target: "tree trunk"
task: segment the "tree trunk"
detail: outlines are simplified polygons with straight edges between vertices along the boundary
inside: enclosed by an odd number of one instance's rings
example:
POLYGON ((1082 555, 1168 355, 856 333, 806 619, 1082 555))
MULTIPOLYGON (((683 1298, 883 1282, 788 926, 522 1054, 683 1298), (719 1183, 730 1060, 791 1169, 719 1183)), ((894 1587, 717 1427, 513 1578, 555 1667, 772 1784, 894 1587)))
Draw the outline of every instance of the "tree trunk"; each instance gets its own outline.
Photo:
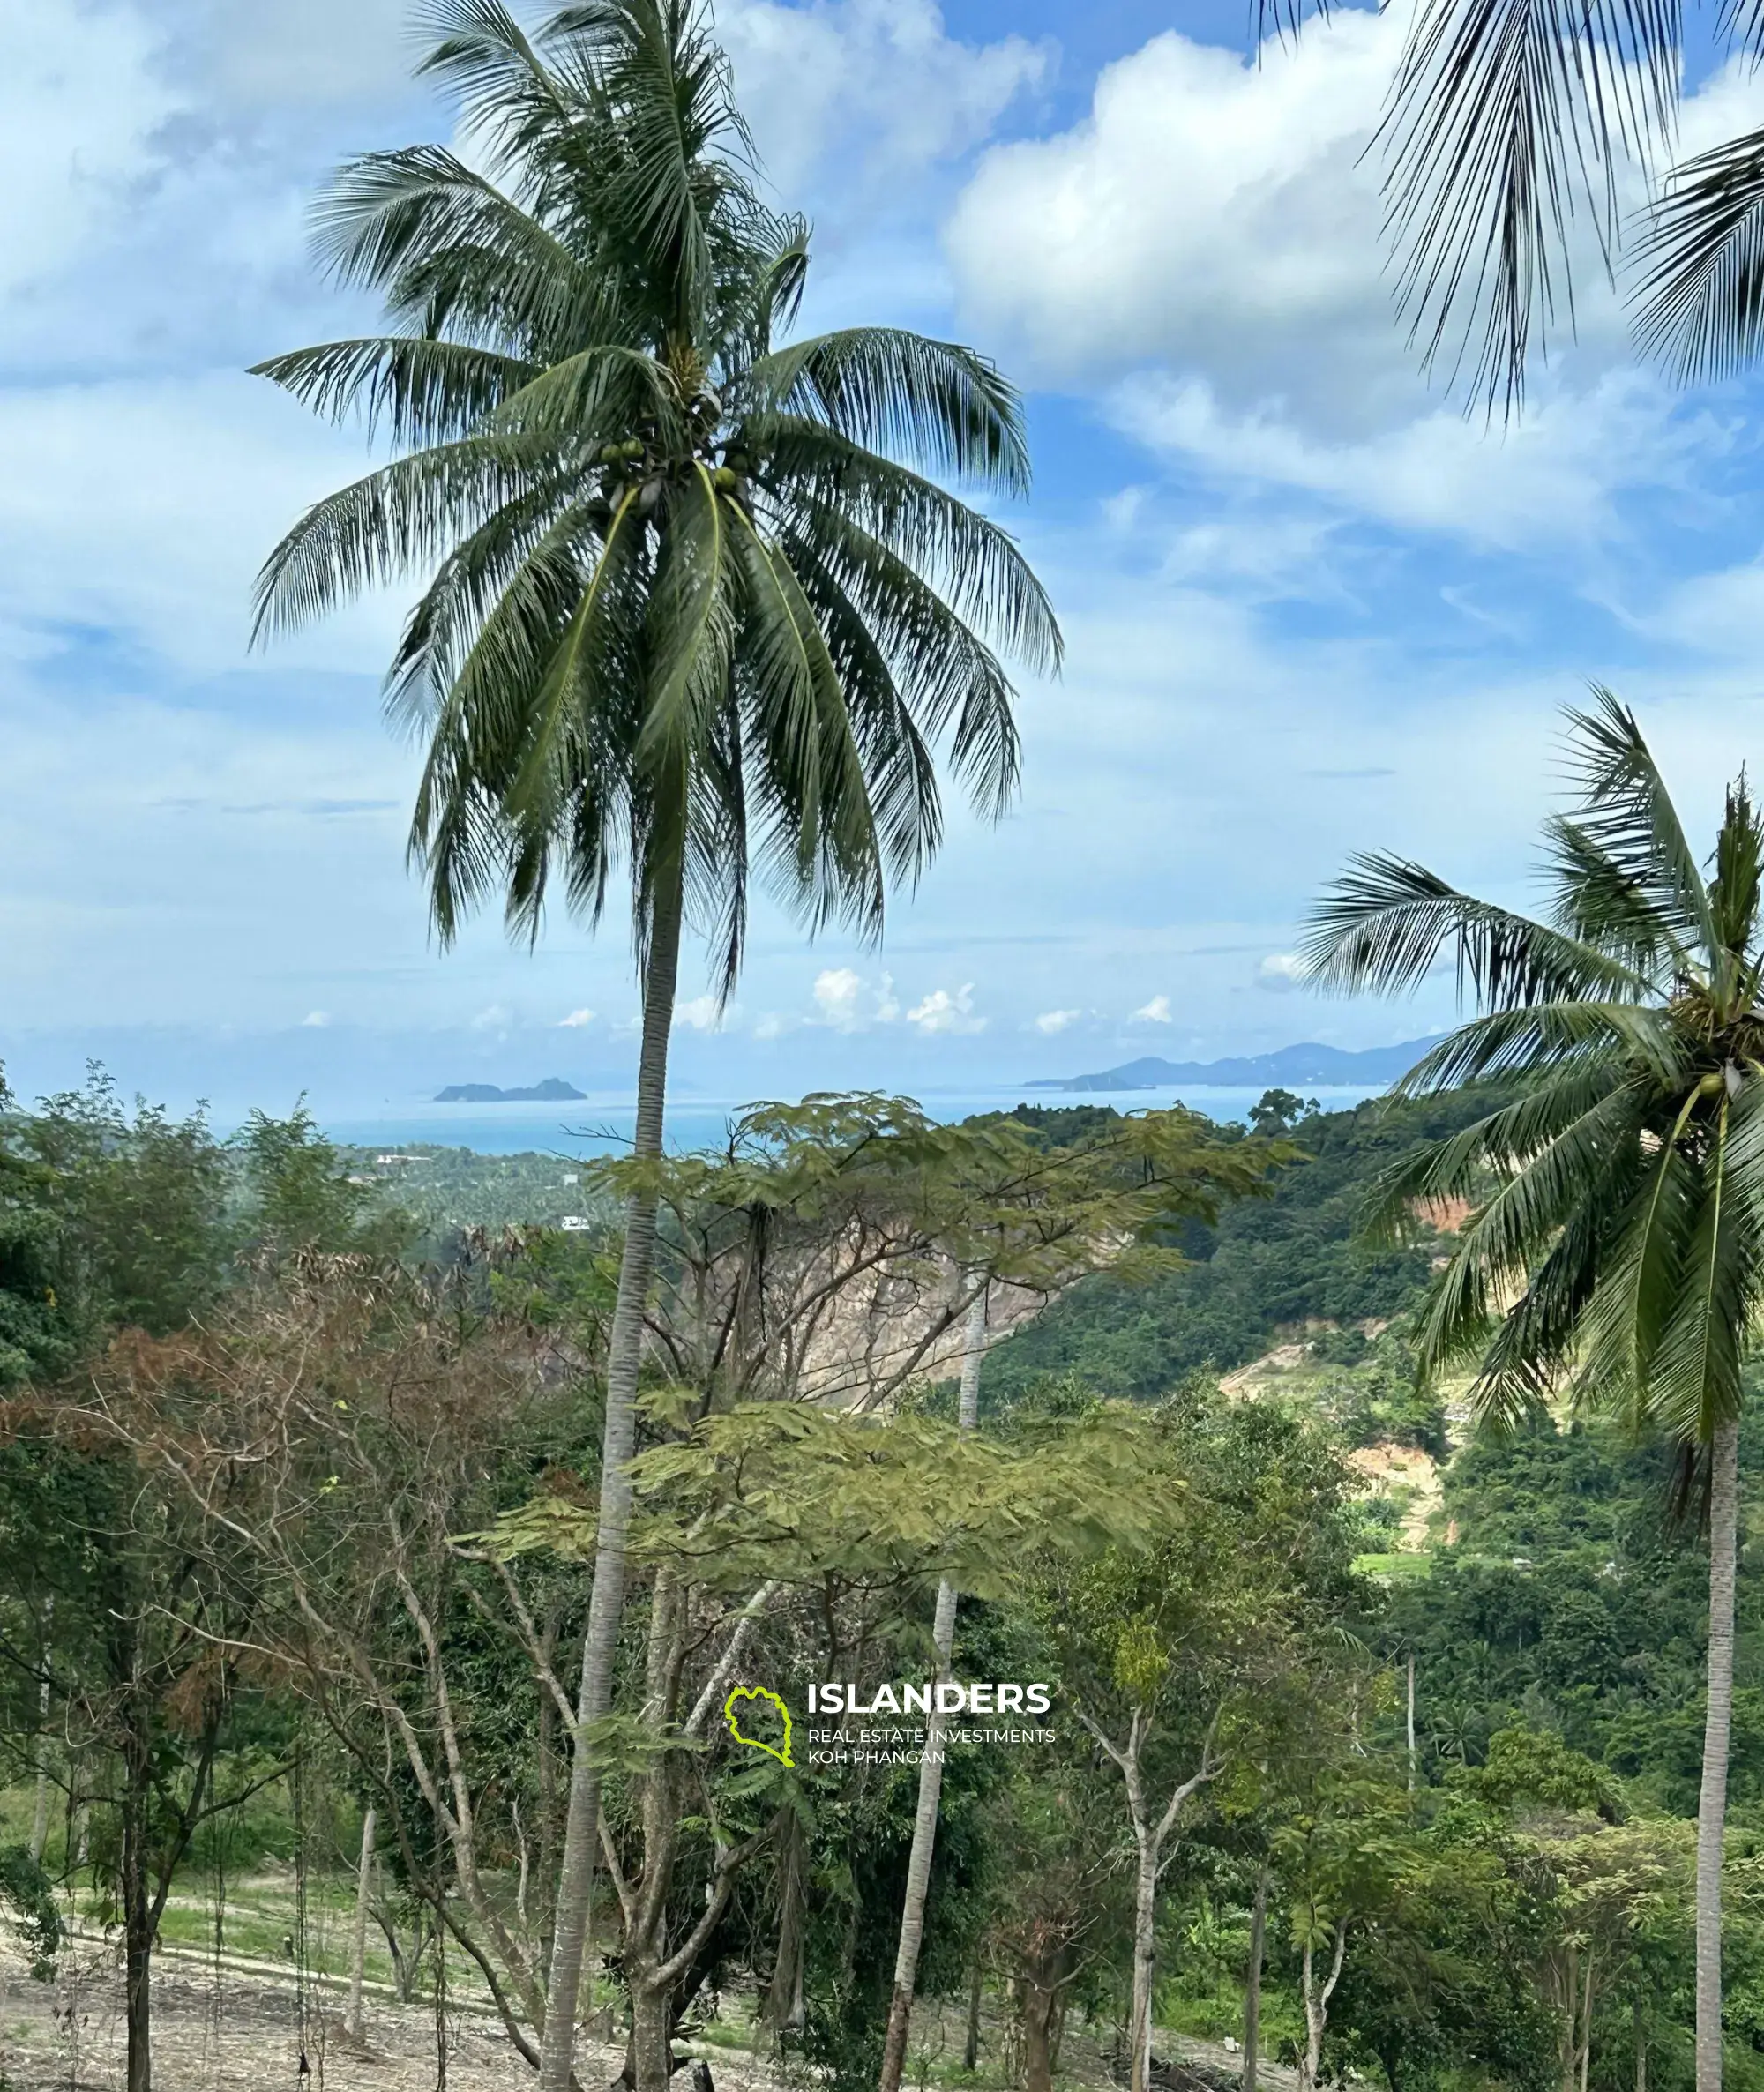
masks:
POLYGON ((377 1825, 377 1811, 370 1805, 364 1815, 358 1871, 357 1894, 353 1925, 348 2019, 348 2033, 358 2042, 364 2038, 363 1991, 366 1939, 370 1901, 377 1825))
POLYGON ((977 2069, 979 2049, 983 1979, 983 1965, 977 1954, 972 1969, 963 2054, 963 2070, 971 2074, 977 2069))
POLYGON ((1416 1656, 1412 1647, 1408 1653, 1407 1668, 1406 1735, 1408 1767, 1408 1790, 1411 1796, 1416 1792, 1416 1656))
POLYGON ((1648 2043, 1642 2000, 1639 1992, 1632 1998, 1632 2016, 1633 2040, 1634 2070, 1633 2081, 1634 2092, 1648 2092, 1648 2043))
POLYGON ((1136 1874, 1131 2017, 1130 2092, 1147 2092, 1151 2058, 1152 1997, 1155 1953, 1155 1921, 1157 1889, 1157 1855, 1147 1835, 1140 1832, 1136 1874))
POLYGON ((151 2092, 151 1958, 153 1931, 148 1879, 148 1842, 152 1770, 150 1737, 146 1733, 146 1708, 132 1693, 124 1707, 122 1723, 123 1789, 121 1875, 123 1931, 126 2048, 126 2092, 151 2092))
POLYGON ((51 1593, 45 1600, 43 1673, 39 1687, 37 1734, 34 1743, 36 1768, 34 1803, 29 1850, 32 1862, 40 1864, 47 1843, 49 1783, 47 1760, 47 1734, 51 1700, 49 1672, 51 1658, 50 1635, 53 1626, 55 1596, 51 1593))
POLYGON ((670 1993, 671 1985, 647 1981, 640 1971, 634 1975, 627 1969, 632 2014, 631 2062, 635 2092, 668 2092, 672 2073, 670 1993))
POLYGON ((1330 1973, 1320 1985, 1316 1983, 1312 1946, 1308 1942, 1303 1951, 1301 1969, 1303 2001, 1306 2024, 1306 2042, 1298 2077, 1299 2092, 1315 2092, 1320 2079, 1321 2054, 1327 2027, 1328 2004, 1340 1977, 1345 1952, 1348 1924, 1343 1919, 1335 1927, 1330 1973))
POLYGON ((1052 2092, 1052 2030, 1054 2023, 1057 1991, 1027 1977, 1023 1983, 1021 2015, 1023 2032, 1024 2076, 1025 2092, 1052 2092))
POLYGON ((1266 1939, 1266 1920, 1271 1869, 1265 1864, 1259 1869, 1252 1902, 1250 1947, 1246 1971, 1243 2029, 1244 2058, 1242 2077, 1243 2092, 1257 2092, 1259 2060, 1259 2016, 1266 1939))
MULTIPOLYGON (((926 1739, 920 1763, 918 1795, 892 1993, 878 2092, 899 2092, 904 2068, 940 1798, 944 1718, 934 1711, 927 1719, 926 1739)), ((975 1430, 980 1370, 986 1329, 986 1288, 983 1285, 971 1304, 967 1320, 958 1413, 958 1431, 965 1435, 975 1430)), ((941 1680, 950 1672, 957 1594, 946 1578, 938 1586, 934 1626, 937 1677, 941 1680)))
MULTIPOLYGON (((549 1692, 538 1694, 537 1767, 539 1819, 537 1837, 537 1867, 541 1917, 538 1960, 549 1970, 553 1944, 557 1812, 557 1760, 554 1742, 556 1713, 549 1692)), ((542 1635, 541 1652, 546 1666, 555 1670, 559 1626, 558 1602, 554 1598, 548 1607, 542 1635)))
POLYGON ((1707 1713, 1699 1814, 1696 1881, 1696 1964, 1695 2092, 1723 2092, 1722 1976, 1722 1880, 1729 1745, 1733 1689, 1735 1581, 1738 1535, 1738 1422, 1729 1421, 1717 1425, 1711 1446, 1710 1577, 1707 1713))
MULTIPOLYGON (((639 1189, 628 1201, 617 1293, 609 1340, 598 1534, 557 1892, 538 2092, 570 2092, 578 2008, 599 1829, 600 1777, 586 1735, 610 1709, 615 1659, 623 1606, 632 1490, 626 1469, 635 1449, 636 1403, 647 1304, 654 1261, 657 1203, 654 1191, 639 1189)), ((683 870, 676 866, 654 900, 646 973, 634 1152, 639 1162, 662 1154, 668 1053, 677 979, 683 903, 683 870)))
POLYGON ((783 1849, 779 1872, 779 1928, 774 1972, 766 1994, 763 2019, 774 2035, 801 2028, 804 2015, 804 1845, 802 1823, 793 1809, 784 1816, 783 1849))

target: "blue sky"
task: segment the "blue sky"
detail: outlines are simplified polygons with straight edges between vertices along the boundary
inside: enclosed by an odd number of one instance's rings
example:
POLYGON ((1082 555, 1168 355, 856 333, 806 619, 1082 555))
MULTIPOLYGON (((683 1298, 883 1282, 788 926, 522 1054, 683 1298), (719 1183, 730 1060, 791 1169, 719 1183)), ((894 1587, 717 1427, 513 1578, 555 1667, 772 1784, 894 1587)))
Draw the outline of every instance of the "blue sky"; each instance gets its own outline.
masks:
MULTIPOLYGON (((1577 341, 1559 346, 1521 427, 1489 432, 1416 370, 1389 313, 1367 139, 1401 21, 1349 11, 1253 62, 1239 5, 1036 0, 726 0, 717 13, 777 196, 817 220, 811 325, 864 316, 954 333, 994 355, 1029 392, 1035 497, 1012 519, 1057 599, 1070 650, 1061 682, 1022 690, 1027 762, 1020 808, 998 830, 954 814, 945 854, 872 952, 762 917, 736 1004, 714 1029, 696 956, 682 988, 677 1067, 684 1085, 723 1097, 873 1082, 928 1092, 1075 1072, 1147 1051, 1203 1058, 1318 1036, 1356 1046, 1416 1035, 1450 1015, 1446 986, 1404 1007, 1318 1002, 1291 982, 1288 960, 1306 902, 1355 847, 1401 848, 1470 885, 1524 900, 1530 834, 1557 791, 1556 715, 1590 676, 1633 699, 1687 802, 1705 818, 1758 740, 1764 493, 1752 385, 1681 396, 1633 359, 1617 305, 1590 275, 1577 341)), ((244 645, 251 573, 299 507, 362 467, 363 449, 242 374, 257 356, 372 324, 307 266, 302 213, 341 153, 447 133, 447 115, 412 87, 400 0, 41 0, 19 17, 0 107, 0 1051, 26 1092, 68 1081, 95 1050, 130 1087, 281 1107, 303 1086, 328 1110, 394 1104, 451 1079, 626 1080, 636 997, 625 936, 553 921, 536 953, 509 947, 493 920, 437 954, 401 852, 415 759, 380 724, 376 686, 401 608, 394 595, 256 656, 244 645)), ((1686 109, 1686 148, 1764 119, 1764 78, 1712 72, 1686 109)))

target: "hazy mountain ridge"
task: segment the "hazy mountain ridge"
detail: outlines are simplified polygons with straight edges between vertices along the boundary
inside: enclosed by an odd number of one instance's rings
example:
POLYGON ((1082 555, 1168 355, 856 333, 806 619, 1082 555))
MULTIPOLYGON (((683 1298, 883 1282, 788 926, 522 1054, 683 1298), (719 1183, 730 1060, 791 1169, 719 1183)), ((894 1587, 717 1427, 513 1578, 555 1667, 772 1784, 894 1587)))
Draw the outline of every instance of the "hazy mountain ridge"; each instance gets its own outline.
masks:
POLYGON ((1429 1037, 1386 1047, 1351 1051, 1317 1042, 1296 1044, 1261 1055, 1230 1057, 1208 1063, 1175 1062, 1147 1056, 1102 1072, 1030 1082, 1023 1087, 1037 1091, 1091 1092, 1180 1086, 1231 1087, 1304 1085, 1325 1087, 1392 1083, 1407 1072, 1438 1040, 1429 1037))
POLYGON ((505 1088, 485 1083, 465 1083, 448 1086, 437 1093, 434 1102, 484 1103, 508 1102, 584 1101, 586 1094, 561 1079, 550 1077, 531 1087, 505 1088))

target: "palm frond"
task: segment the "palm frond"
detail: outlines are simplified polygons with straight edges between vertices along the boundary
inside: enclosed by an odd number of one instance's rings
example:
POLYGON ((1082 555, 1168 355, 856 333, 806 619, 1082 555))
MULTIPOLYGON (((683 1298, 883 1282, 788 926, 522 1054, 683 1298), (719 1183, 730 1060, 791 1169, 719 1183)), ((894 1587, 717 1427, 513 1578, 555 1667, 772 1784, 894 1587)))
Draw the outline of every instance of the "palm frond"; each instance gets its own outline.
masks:
POLYGON ((731 592, 736 572, 729 557, 728 510, 701 464, 668 496, 668 518, 648 623, 651 669, 638 757, 650 764, 666 758, 689 770, 691 751, 706 739, 704 728, 724 697, 736 624, 731 592))
POLYGON ((736 512, 734 538, 747 580, 744 604, 745 707, 754 721, 751 741, 771 833, 767 858, 812 930, 842 919, 867 936, 879 935, 884 905, 884 867, 864 765, 845 691, 812 606, 781 549, 766 544, 736 512))
POLYGON ((752 424, 762 454, 755 475, 777 510, 781 525, 811 537, 826 531, 841 536, 850 526, 881 544, 941 595, 958 617, 1033 673, 1052 675, 1059 669, 1063 645, 1050 601, 1011 534, 932 482, 835 432, 797 419, 775 417, 752 424))
POLYGON ((1728 787, 1722 825, 1717 835, 1713 875, 1708 885, 1708 898, 1715 951, 1720 956, 1717 987, 1724 997, 1755 990, 1755 963, 1750 955, 1757 937, 1760 896, 1760 878, 1764 877, 1764 826, 1744 778, 1728 787))
POLYGON ((1590 1186, 1603 1198, 1633 1171, 1636 1160, 1637 1102, 1633 1090, 1620 1085, 1592 1097, 1498 1183, 1464 1225, 1449 1264, 1439 1282, 1420 1327, 1417 1348, 1424 1370, 1430 1372, 1484 1349, 1495 1322, 1534 1289, 1533 1272, 1558 1246, 1558 1237, 1577 1214, 1597 1209, 1598 1197, 1588 1201, 1590 1186))
POLYGON ((1558 930, 1461 893, 1412 861, 1374 853, 1357 855, 1313 909, 1301 950, 1308 978, 1328 991, 1395 993, 1416 988, 1448 951, 1455 964, 1460 997, 1468 991, 1484 1010, 1524 1008, 1558 998, 1571 1001, 1640 998, 1648 985, 1624 965, 1558 930))
POLYGON ((259 573, 255 593, 253 639, 297 626, 367 590, 435 562, 462 535, 476 531, 506 503, 527 499, 538 486, 554 486, 560 506, 567 497, 555 447, 516 437, 475 435, 396 459, 314 504, 273 550, 259 573))
POLYGON ((370 439, 384 428, 395 445, 452 441, 475 430, 487 415, 539 374, 539 365, 474 346, 412 336, 391 336, 332 342, 272 357, 251 367, 250 375, 264 377, 336 423, 359 413, 370 439))
POLYGON ((1643 351, 1664 362, 1681 383, 1718 381, 1735 375, 1752 362, 1764 337, 1764 131, 1751 131, 1673 168, 1649 214, 1637 248, 1636 330, 1643 351))
POLYGON ((1368 1197, 1361 1226, 1371 1240, 1387 1244, 1407 1242, 1431 1229, 1438 1209, 1463 1200, 1479 1206, 1499 1184, 1514 1180, 1542 1154, 1564 1153, 1559 1143, 1591 1136, 1619 1138, 1623 1115, 1608 1121, 1599 1116, 1607 1100, 1625 1092, 1625 1110, 1636 1114, 1645 1104, 1648 1090, 1615 1057, 1597 1057, 1552 1068, 1548 1076, 1447 1137, 1419 1147, 1378 1176, 1368 1197))
POLYGON ((1567 712, 1569 763, 1581 789, 1576 823, 1658 920, 1663 938, 1700 947, 1705 966, 1713 966, 1719 943, 1702 875, 1668 790, 1632 712, 1606 688, 1595 684, 1591 709, 1567 712))
POLYGON ((1021 495, 1028 489, 1030 468, 1020 396, 988 360, 966 347, 895 328, 860 326, 806 339, 755 362, 743 386, 755 415, 788 414, 821 422, 863 449, 879 452, 901 462, 1021 495))
MULTIPOLYGON (((1647 1379, 1648 1412, 1679 1442, 1707 1443, 1718 1425, 1736 1418, 1743 1403, 1742 1358, 1755 1304, 1758 1247, 1745 1202, 1734 1194, 1729 1144, 1736 1106, 1721 1098, 1697 1188, 1695 1226, 1647 1379)), ((1761 1092, 1754 1085, 1748 1109, 1758 1111, 1761 1092)))
POLYGON ((840 616, 841 606, 855 607, 871 626, 895 686, 925 739, 949 735, 952 766, 983 812, 996 818, 1009 805, 1016 789, 1021 758, 1010 684, 998 661, 946 601, 892 549, 834 512, 821 510, 806 519, 804 527, 781 532, 781 542, 811 599, 840 616))
POLYGON ((1522 402, 1529 362, 1544 350, 1559 308, 1573 325, 1570 227, 1588 220, 1608 264, 1619 234, 1615 167, 1670 133, 1677 90, 1681 26, 1677 0, 1421 0, 1379 137, 1386 159, 1386 228, 1397 252, 1397 303, 1430 363, 1446 353, 1490 410, 1514 414, 1522 402))
POLYGON ((1637 1003, 1581 1001, 1560 998, 1497 1010, 1459 1027, 1432 1047, 1393 1087, 1393 1095, 1416 1096, 1437 1094, 1484 1080, 1530 1076, 1566 1065, 1627 1063, 1644 1068, 1663 1088, 1683 1072, 1684 1046, 1662 1012, 1637 1003))

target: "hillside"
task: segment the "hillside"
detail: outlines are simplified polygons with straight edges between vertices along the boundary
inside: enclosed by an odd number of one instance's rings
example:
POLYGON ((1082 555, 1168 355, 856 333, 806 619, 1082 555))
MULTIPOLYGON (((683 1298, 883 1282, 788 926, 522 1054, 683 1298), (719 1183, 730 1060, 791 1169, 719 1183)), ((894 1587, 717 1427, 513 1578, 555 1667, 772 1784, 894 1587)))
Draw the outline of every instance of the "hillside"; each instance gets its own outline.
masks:
MULTIPOLYGON (((1193 1370, 1231 1371, 1269 1350, 1282 1332, 1327 1321, 1340 1365, 1363 1363, 1372 1349, 1360 1325, 1397 1318, 1417 1299, 1439 1245, 1424 1244, 1398 1251, 1372 1251, 1355 1238, 1370 1189, 1379 1173, 1419 1141, 1440 1136, 1468 1122, 1482 1106, 1462 1098, 1409 1103, 1367 1102, 1350 1110, 1309 1115, 1293 1132, 1308 1159, 1282 1173, 1271 1198, 1228 1208, 1215 1229, 1191 1228, 1182 1244, 1194 1261, 1188 1269, 1140 1287, 1095 1278, 1073 1288, 1025 1330, 1003 1342, 987 1362, 986 1400, 1006 1402, 1040 1376, 1080 1368, 1100 1393, 1145 1399, 1161 1393, 1193 1370)), ((1018 1115, 1052 1127, 1066 1115, 1056 1110, 1035 1108, 1018 1115)))
MULTIPOLYGON (((1674 1459, 1665 1447, 1633 1442, 1617 1423, 1544 1417, 1506 1438, 1476 1430, 1461 1403, 1418 1396, 1404 1331, 1448 1242, 1443 1237, 1400 1252, 1374 1251, 1355 1237, 1369 1189, 1380 1171, 1413 1143, 1453 1131, 1486 1105, 1464 1098, 1308 1116, 1292 1134, 1312 1159, 1286 1171, 1270 1199, 1228 1209, 1216 1229, 1192 1230, 1189 1268, 1139 1289, 1101 1278, 1084 1281, 990 1354, 983 1383, 983 1406, 996 1410, 1052 1380, 1109 1394, 1155 1400, 1196 1372, 1215 1373, 1233 1400, 1275 1400, 1319 1416, 1366 1480, 1363 1568, 1388 1588, 1383 1637, 1391 1651, 1415 1651, 1419 1770, 1430 1783, 1481 1759, 1492 1735, 1513 1723, 1548 1728, 1622 1778, 1637 1803, 1686 1817, 1694 1812, 1700 1758, 1708 1567, 1695 1517, 1674 1518, 1674 1459)), ((1764 1827, 1764 1582, 1742 1559, 1732 1787, 1734 1819, 1752 1840, 1764 1827)), ((1758 1503, 1764 1485, 1764 1423, 1742 1436, 1745 1501, 1758 1503)), ((1102 1107, 1021 1112, 1050 1139, 1078 1132, 1102 1107)))

